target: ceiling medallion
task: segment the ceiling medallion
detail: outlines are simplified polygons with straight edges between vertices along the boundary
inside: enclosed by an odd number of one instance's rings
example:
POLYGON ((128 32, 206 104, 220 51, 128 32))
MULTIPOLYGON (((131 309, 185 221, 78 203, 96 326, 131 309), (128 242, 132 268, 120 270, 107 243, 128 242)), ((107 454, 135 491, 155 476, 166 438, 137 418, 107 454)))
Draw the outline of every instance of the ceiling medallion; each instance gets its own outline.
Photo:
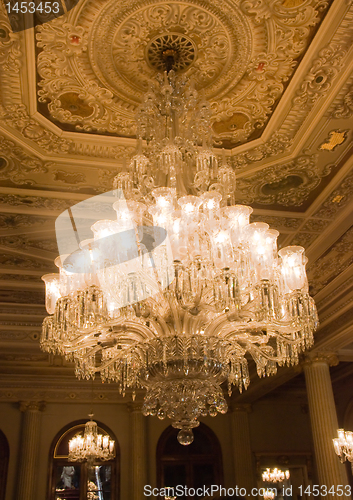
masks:
POLYGON ((146 90, 154 79, 156 69, 161 71, 160 52, 166 49, 184 48, 175 64, 175 69, 194 77, 196 90, 203 91, 212 104, 212 123, 215 140, 226 148, 230 148, 259 136, 297 65, 298 60, 304 53, 321 18, 326 1, 307 0, 289 8, 276 0, 257 1, 253 0, 185 0, 181 1, 151 0, 97 0, 93 2, 83 2, 79 10, 37 28, 37 70, 39 77, 39 111, 64 129, 132 137, 136 135, 134 116, 146 90), (65 47, 60 58, 56 56, 58 46, 65 47))
POLYGON ((164 72, 166 67, 166 60, 171 57, 172 69, 177 72, 180 73, 188 69, 192 64, 196 58, 196 45, 190 37, 179 33, 164 33, 166 34, 156 36, 148 44, 146 50, 146 58, 150 66, 156 70, 164 72))

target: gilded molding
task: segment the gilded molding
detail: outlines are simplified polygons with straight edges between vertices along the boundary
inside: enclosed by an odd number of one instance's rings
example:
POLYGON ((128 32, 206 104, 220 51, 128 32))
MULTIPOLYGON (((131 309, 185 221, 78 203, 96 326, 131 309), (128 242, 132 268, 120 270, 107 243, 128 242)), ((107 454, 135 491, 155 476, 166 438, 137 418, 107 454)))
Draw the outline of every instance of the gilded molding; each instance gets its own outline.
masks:
POLYGON ((19 404, 19 410, 24 413, 27 412, 33 412, 35 413, 44 411, 46 406, 46 402, 44 401, 20 401, 19 404))
POLYGON ((157 6, 153 1, 141 2, 141 0, 104 3, 100 0, 94 4, 86 3, 77 18, 70 15, 37 27, 37 46, 41 49, 37 57, 37 67, 40 78, 39 100, 47 104, 51 116, 62 123, 71 124, 78 130, 129 136, 136 134, 133 118, 137 106, 154 75, 154 70, 146 61, 146 55, 154 38, 170 32, 189 38, 197 55, 187 72, 195 78, 196 87, 204 89, 208 99, 213 100, 213 127, 218 140, 226 140, 234 143, 243 142, 258 128, 264 126, 277 100, 283 94, 284 84, 292 75, 297 63, 297 59, 307 48, 312 27, 317 25, 328 4, 326 1, 309 0, 290 9, 276 0, 240 0, 239 6, 227 0, 188 0, 184 2, 160 2, 157 6), (69 22, 75 18, 75 25, 69 22))
POLYGON ((309 366, 312 366, 319 362, 320 364, 324 363, 331 367, 332 366, 336 366, 339 364, 339 360, 336 354, 337 353, 322 351, 323 352, 318 351, 320 352, 310 352, 307 354, 302 362, 304 369, 309 366))

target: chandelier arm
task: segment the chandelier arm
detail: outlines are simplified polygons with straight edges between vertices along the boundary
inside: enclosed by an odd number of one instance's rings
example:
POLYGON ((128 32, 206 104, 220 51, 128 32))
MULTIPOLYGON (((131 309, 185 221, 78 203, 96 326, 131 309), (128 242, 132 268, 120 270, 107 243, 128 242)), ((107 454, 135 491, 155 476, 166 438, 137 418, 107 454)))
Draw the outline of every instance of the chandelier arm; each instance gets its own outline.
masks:
MULTIPOLYGON (((99 368, 95 371, 100 372, 104 370, 108 367, 115 363, 120 362, 126 362, 126 355, 125 351, 129 350, 127 349, 122 349, 121 352, 117 353, 117 356, 111 358, 104 361, 99 367, 99 368)), ((136 352, 130 350, 129 354, 136 352)))
POLYGON ((206 328, 204 334, 206 336, 213 335, 217 334, 218 329, 222 327, 225 322, 226 322, 228 313, 222 313, 212 321, 211 322, 206 328))
POLYGON ((204 326, 207 322, 206 318, 199 314, 195 316, 189 313, 188 312, 185 316, 185 324, 184 328, 186 332, 190 332, 190 331, 194 332, 198 334, 204 333, 204 326))
POLYGON ((270 355, 265 351, 261 349, 257 346, 253 344, 248 344, 248 348, 247 350, 256 362, 255 357, 253 354, 254 352, 258 353, 264 358, 269 361, 272 361, 277 363, 281 363, 283 360, 277 356, 272 356, 270 355))
POLYGON ((246 341, 252 344, 258 343, 259 344, 267 344, 269 338, 265 335, 251 335, 250 339, 249 337, 249 329, 244 327, 236 331, 235 332, 232 328, 228 333, 224 335, 224 339, 230 342, 236 341, 238 342, 242 341, 246 341), (234 335, 236 335, 236 338, 234 338, 234 335))
MULTIPOLYGON (((96 347, 92 349, 84 354, 83 355, 81 354, 80 358, 83 362, 84 361, 90 357, 94 356, 96 353, 102 350, 101 346, 96 346, 96 347)), ((71 353, 78 353, 77 349, 72 349, 71 353)), ((67 352, 70 352, 68 349, 67 352)))
POLYGON ((172 330, 165 320, 164 320, 162 316, 159 316, 158 319, 150 318, 149 320, 155 329, 158 336, 158 331, 161 336, 168 336, 172 334, 172 330))
POLYGON ((174 321, 174 325, 175 333, 179 335, 183 333, 183 326, 177 308, 177 302, 175 296, 169 293, 167 294, 170 306, 170 310, 172 314, 174 321))
POLYGON ((140 323, 136 324, 135 322, 131 321, 126 321, 126 326, 129 330, 130 333, 140 334, 143 338, 138 341, 142 340, 144 341, 147 339, 152 339, 156 337, 156 335, 149 327, 145 325, 140 323))

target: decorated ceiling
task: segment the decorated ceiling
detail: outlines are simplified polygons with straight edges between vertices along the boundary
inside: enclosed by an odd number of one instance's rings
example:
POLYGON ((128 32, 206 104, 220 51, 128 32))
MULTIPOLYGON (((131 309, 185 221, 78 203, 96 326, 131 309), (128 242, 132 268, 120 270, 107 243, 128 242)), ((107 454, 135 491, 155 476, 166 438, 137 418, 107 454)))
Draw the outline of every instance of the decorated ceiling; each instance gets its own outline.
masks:
MULTIPOLYGON (((176 69, 193 79, 196 87, 212 103, 213 115, 211 124, 215 137, 215 151, 221 156, 221 148, 237 176, 237 201, 254 206, 253 220, 264 221, 281 232, 280 245, 303 245, 309 258, 308 273, 311 289, 318 306, 321 323, 315 348, 333 351, 345 361, 353 361, 353 352, 350 347, 353 324, 353 171, 352 142, 353 91, 353 3, 346 0, 190 0, 184 1, 80 0, 64 15, 24 31, 12 32, 4 5, 0 4, 0 328, 1 363, 0 374, 5 392, 0 394, 5 399, 16 399, 22 386, 13 374, 15 366, 21 376, 57 374, 74 381, 72 367, 39 351, 38 337, 44 312, 44 286, 40 279, 41 275, 55 270, 53 260, 56 256, 55 219, 65 209, 88 197, 110 190, 113 177, 136 148, 134 117, 139 104, 161 67, 161 51, 172 48, 177 52, 176 69)), ((256 380, 243 399, 255 399, 293 376, 293 371, 283 369, 274 381, 256 380)), ((46 389, 44 379, 36 378, 33 391, 46 389)))

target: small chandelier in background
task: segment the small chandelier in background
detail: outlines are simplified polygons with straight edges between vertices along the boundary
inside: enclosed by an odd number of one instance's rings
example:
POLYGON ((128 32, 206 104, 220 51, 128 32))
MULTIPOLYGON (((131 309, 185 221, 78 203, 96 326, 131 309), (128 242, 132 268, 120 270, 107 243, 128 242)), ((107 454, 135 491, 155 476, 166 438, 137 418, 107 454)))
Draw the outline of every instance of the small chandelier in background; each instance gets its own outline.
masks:
POLYGON ((344 431, 344 429, 338 429, 338 437, 333 439, 334 449, 336 453, 340 459, 341 463, 343 463, 347 460, 351 462, 352 474, 353 472, 353 431, 344 431))
POLYGON ((116 192, 125 194, 113 204, 117 220, 100 220, 91 226, 95 239, 81 242, 82 251, 86 250, 92 263, 86 272, 78 272, 71 257, 61 256, 56 261, 60 274, 44 276, 48 317, 44 320, 41 341, 42 349, 63 355, 75 363, 76 375, 81 378, 94 378, 98 372, 103 381, 116 381, 123 395, 127 389, 147 389, 142 414, 170 418, 174 427, 180 429, 177 440, 185 446, 193 441, 192 428, 199 426, 199 417, 227 412, 227 405, 221 386, 225 381, 230 395, 234 385, 240 392, 249 385, 248 359, 254 359, 259 377, 274 375, 278 366, 297 364, 300 353, 312 345, 317 316, 314 300, 309 296, 304 248, 297 246, 286 247, 277 252, 277 232, 262 222, 249 223, 252 207, 235 204, 235 173, 225 161, 220 162, 213 149, 210 103, 199 97, 192 83, 170 71, 157 77, 156 86, 148 91, 137 115, 137 132, 139 147, 126 172, 119 172, 115 179, 116 192), (135 236, 133 245, 125 250, 124 259, 120 259, 118 243, 99 247, 99 241, 128 231, 135 236), (157 228, 168 236, 156 246, 157 228), (126 264, 126 255, 133 259, 134 268, 126 264), (148 245, 152 234, 153 251, 148 245))
POLYGON ((290 474, 289 470, 283 471, 280 469, 275 468, 272 470, 269 469, 271 468, 267 468, 262 474, 262 480, 265 482, 270 482, 274 483, 279 482, 283 482, 285 479, 288 480, 290 476, 290 474))
POLYGON ((274 491, 271 489, 266 489, 263 494, 263 496, 264 500, 274 500, 275 496, 276 496, 274 491))
POLYGON ((87 461, 89 465, 93 465, 96 460, 101 461, 108 461, 114 459, 115 455, 115 442, 106 434, 98 434, 98 428, 97 424, 93 419, 93 414, 89 414, 90 420, 86 422, 84 432, 83 430, 83 435, 80 433, 74 436, 69 442, 69 453, 68 457, 69 461, 79 461, 77 462, 87 461))

